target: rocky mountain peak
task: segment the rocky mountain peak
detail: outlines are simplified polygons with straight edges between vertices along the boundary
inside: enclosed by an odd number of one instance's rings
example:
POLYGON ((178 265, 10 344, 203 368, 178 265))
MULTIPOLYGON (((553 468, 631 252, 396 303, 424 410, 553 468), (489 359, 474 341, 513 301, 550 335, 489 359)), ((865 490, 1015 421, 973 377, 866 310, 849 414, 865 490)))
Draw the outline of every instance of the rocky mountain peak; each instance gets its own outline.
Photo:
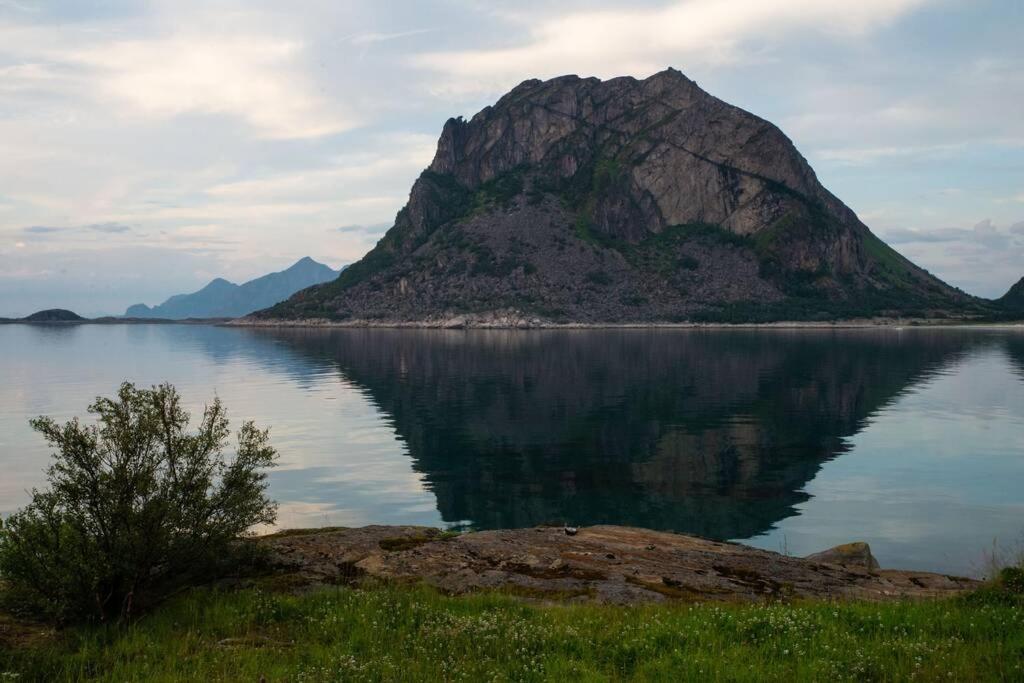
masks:
MULTIPOLYGON (((549 181, 563 182, 581 175, 604 186, 591 211, 596 231, 635 243, 672 225, 712 223, 740 235, 754 234, 800 206, 802 200, 822 202, 845 223, 856 224, 856 217, 820 185, 812 169, 777 126, 714 98, 677 70, 668 69, 642 80, 626 77, 607 80, 566 76, 546 81, 528 80, 469 120, 449 119, 444 128, 429 172, 453 177, 472 190, 516 169, 533 166, 546 169, 549 181)), ((858 253, 837 254, 837 264, 849 271, 858 268, 858 253)))
POLYGON ((973 302, 912 264, 875 237, 853 212, 821 185, 811 167, 786 135, 772 123, 711 96, 678 70, 668 69, 644 79, 623 77, 606 80, 573 76, 525 81, 468 120, 454 117, 444 124, 433 161, 414 184, 407 204, 379 245, 335 281, 272 309, 264 316, 407 321, 461 317, 465 313, 580 322, 662 321, 704 319, 767 319, 875 315, 911 310, 948 312, 973 302))

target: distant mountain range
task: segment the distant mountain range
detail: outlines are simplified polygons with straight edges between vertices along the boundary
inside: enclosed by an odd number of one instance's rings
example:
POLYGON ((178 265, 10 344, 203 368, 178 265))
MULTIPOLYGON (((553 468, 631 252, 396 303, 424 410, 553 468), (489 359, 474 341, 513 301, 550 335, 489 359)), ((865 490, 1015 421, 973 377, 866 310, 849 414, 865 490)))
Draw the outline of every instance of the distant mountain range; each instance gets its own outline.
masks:
POLYGON ((229 318, 240 317, 283 301, 302 289, 336 279, 343 269, 335 270, 308 257, 304 257, 285 270, 268 274, 238 285, 221 278, 215 279, 195 293, 174 295, 161 304, 151 307, 141 303, 130 306, 123 317, 136 318, 186 319, 191 318, 229 318))

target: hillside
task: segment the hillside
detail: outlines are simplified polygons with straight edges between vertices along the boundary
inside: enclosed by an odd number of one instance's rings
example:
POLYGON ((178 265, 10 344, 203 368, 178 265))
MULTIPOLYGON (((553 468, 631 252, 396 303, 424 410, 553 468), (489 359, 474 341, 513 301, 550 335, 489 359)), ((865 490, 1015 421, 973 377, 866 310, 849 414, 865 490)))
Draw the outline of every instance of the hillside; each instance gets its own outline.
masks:
POLYGON ((143 304, 132 305, 126 310, 125 317, 138 318, 182 319, 191 318, 228 318, 239 317, 275 304, 307 287, 335 279, 340 271, 336 271, 305 256, 286 270, 269 274, 238 285, 221 278, 215 279, 197 292, 172 296, 163 303, 152 308, 143 304))
POLYGON ((1013 313, 1024 313, 1024 277, 1014 285, 1008 291, 1004 296, 997 300, 1000 307, 1006 311, 1013 313))
POLYGON ((326 319, 338 321, 396 323, 579 322, 760 321, 782 319, 827 319, 878 315, 969 316, 988 310, 990 304, 955 290, 910 262, 873 235, 854 213, 820 184, 810 166, 777 126, 711 96, 678 71, 669 69, 643 80, 565 77, 525 82, 469 120, 450 119, 444 127, 433 162, 414 183, 408 202, 378 245, 334 282, 306 290, 255 317, 261 319, 326 319))

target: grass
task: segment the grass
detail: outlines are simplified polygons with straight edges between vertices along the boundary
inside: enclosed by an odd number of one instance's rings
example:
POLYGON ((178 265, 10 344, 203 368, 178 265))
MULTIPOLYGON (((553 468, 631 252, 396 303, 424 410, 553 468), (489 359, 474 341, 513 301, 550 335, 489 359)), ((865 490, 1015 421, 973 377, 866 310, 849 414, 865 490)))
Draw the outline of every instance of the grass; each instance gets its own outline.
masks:
POLYGON ((201 589, 183 595, 129 627, 82 627, 65 631, 49 640, 0 651, 0 680, 178 681, 261 680, 273 681, 400 680, 538 681, 547 680, 786 680, 1024 680, 1024 603, 1008 593, 984 594, 948 601, 881 604, 707 605, 676 603, 658 606, 536 605, 500 593, 448 598, 424 587, 384 587, 366 589, 332 588, 298 595, 247 590, 229 592, 201 589))
POLYGON ((390 552, 408 550, 433 541, 447 541, 458 537, 458 532, 448 531, 444 531, 439 533, 427 533, 411 536, 405 536, 381 539, 378 544, 381 549, 390 552))

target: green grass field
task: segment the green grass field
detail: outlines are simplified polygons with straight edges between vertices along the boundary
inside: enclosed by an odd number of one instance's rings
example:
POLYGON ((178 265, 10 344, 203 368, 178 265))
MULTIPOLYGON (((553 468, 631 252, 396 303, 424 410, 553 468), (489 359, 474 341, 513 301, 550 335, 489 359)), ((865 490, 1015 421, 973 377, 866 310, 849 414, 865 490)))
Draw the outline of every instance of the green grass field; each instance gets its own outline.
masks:
POLYGON ((629 607, 527 604, 510 596, 491 594, 452 598, 425 588, 384 587, 367 589, 329 588, 298 596, 250 589, 238 591, 196 590, 177 598, 128 627, 79 627, 0 649, 0 680, 234 681, 463 680, 470 681, 617 680, 783 681, 884 680, 1024 680, 1024 605, 1019 597, 992 592, 946 601, 881 604, 674 605, 629 607))

